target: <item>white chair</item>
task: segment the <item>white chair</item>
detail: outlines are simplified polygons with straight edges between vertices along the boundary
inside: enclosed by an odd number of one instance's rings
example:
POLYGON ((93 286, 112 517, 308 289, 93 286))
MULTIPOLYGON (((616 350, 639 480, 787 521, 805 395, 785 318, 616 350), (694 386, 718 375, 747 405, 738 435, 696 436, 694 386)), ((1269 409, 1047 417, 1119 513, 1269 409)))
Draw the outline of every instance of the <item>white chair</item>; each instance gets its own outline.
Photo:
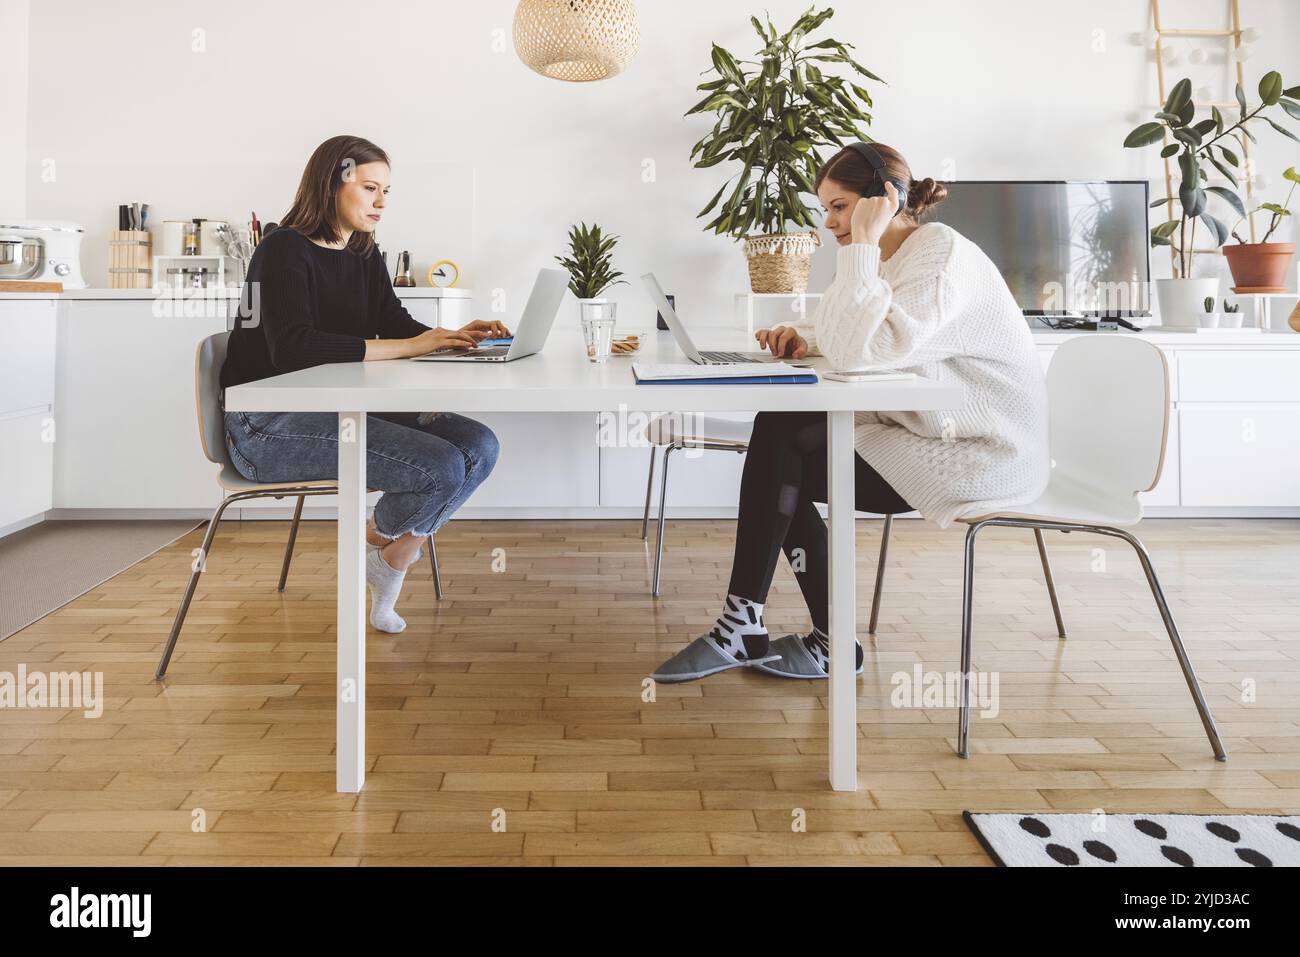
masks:
MULTIPOLYGON (((207 459, 220 467, 216 481, 227 492, 210 521, 155 675, 159 681, 164 678, 198 582, 210 553, 216 530, 225 510, 234 502, 265 497, 281 498, 296 496, 297 500, 277 590, 284 591, 306 497, 337 493, 337 481, 329 480, 289 483, 257 483, 244 478, 233 465, 229 456, 220 401, 220 371, 225 359, 230 332, 210 335, 201 341, 196 351, 196 408, 201 446, 207 459)), ((431 565, 437 599, 444 597, 432 534, 428 540, 431 565)))
MULTIPOLYGON (((1169 388, 1167 364, 1162 351, 1150 342, 1135 337, 1105 333, 1068 339, 1056 350, 1047 372, 1050 450, 1054 463, 1047 488, 1037 500, 1007 511, 959 517, 968 527, 965 540, 958 754, 968 757, 975 545, 978 532, 989 526, 1033 528, 1047 569, 1041 530, 1090 532, 1118 538, 1132 546, 1139 559, 1217 761, 1227 760, 1220 738, 1147 552, 1138 538, 1122 527, 1135 525, 1143 515, 1139 493, 1156 487, 1162 470, 1168 430, 1169 388)), ((1053 590, 1053 604, 1062 638, 1064 634, 1053 590)))
MULTIPOLYGON (((664 448, 657 528, 657 539, 652 588, 652 595, 659 598, 664 536, 664 522, 669 456, 671 452, 685 448, 746 452, 752 429, 751 423, 698 415, 684 416, 680 413, 665 413, 654 418, 647 426, 646 437, 651 446, 651 454, 641 538, 646 541, 654 477, 654 468, 657 448, 664 448)), ((893 514, 885 514, 883 518, 881 541, 876 570, 872 603, 867 633, 874 636, 877 629, 885 571, 892 530, 893 514)), ((1059 636, 1067 637, 1042 532, 1035 528, 1036 541, 1059 636)))

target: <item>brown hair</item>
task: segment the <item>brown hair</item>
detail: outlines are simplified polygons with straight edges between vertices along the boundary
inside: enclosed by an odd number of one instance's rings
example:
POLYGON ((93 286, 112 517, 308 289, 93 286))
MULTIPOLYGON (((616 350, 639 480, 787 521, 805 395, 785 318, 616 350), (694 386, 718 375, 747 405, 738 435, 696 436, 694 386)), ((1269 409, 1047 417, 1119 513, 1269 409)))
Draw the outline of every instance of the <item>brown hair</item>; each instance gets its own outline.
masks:
MULTIPOLYGON (((338 242, 341 237, 336 200, 341 185, 354 175, 357 167, 374 161, 392 165, 384 149, 361 137, 352 135, 339 135, 326 140, 315 149, 305 168, 292 205, 282 218, 278 226, 291 228, 310 239, 318 239, 328 243, 338 242)), ((350 251, 368 257, 374 247, 374 233, 354 231, 345 247, 350 251)))
MULTIPOLYGON (((948 197, 946 187, 929 177, 919 180, 913 179, 909 165, 898 151, 884 144, 872 143, 873 147, 885 164, 885 178, 908 184, 907 200, 903 212, 914 223, 928 210, 948 197)), ((862 194, 876 178, 875 170, 856 148, 846 147, 821 166, 815 179, 814 191, 818 190, 826 178, 854 192, 862 194)))

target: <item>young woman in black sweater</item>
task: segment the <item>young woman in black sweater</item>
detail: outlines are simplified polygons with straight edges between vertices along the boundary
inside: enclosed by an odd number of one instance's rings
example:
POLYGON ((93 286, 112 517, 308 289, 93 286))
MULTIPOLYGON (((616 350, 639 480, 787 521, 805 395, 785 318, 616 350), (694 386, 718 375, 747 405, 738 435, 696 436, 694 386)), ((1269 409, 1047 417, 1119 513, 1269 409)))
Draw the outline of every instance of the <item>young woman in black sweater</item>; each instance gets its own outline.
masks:
MULTIPOLYGON (((459 330, 429 329, 415 320, 396 297, 373 238, 385 207, 390 178, 390 159, 381 148, 357 136, 336 136, 319 145, 308 162, 293 204, 277 228, 260 242, 251 260, 241 302, 241 318, 231 336, 220 382, 224 388, 326 363, 407 358, 450 347, 474 347, 481 339, 511 335, 500 322, 475 320, 459 330)), ((485 424, 444 411, 431 417, 408 413, 372 413, 367 431, 367 476, 369 487, 383 491, 367 533, 366 577, 372 593, 371 624, 382 631, 399 633, 406 625, 393 609, 407 568, 421 556, 421 541, 441 527, 490 473, 500 451, 496 437, 485 424)), ((246 478, 262 482, 296 482, 337 478, 338 420, 330 413, 227 413, 224 422, 232 461, 246 478)))

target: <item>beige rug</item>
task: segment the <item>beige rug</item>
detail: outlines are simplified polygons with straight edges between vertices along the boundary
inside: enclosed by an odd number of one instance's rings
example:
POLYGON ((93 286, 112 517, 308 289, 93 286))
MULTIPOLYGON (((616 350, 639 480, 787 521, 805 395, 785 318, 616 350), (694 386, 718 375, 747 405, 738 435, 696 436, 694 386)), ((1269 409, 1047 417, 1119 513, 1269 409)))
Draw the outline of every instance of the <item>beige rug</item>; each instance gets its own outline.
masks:
POLYGON ((202 523, 196 520, 106 521, 47 521, 0 539, 0 641, 6 638, 166 546, 202 523))

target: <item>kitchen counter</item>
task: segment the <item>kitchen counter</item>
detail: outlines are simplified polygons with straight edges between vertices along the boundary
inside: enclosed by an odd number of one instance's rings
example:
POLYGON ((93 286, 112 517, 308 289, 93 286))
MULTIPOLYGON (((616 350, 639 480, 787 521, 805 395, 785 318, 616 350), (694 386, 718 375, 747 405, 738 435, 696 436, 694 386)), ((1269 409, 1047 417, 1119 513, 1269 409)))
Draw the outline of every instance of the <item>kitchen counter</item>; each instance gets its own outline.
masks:
MULTIPOLYGON (((53 299, 62 301, 81 300, 152 300, 158 296, 152 288, 138 289, 116 289, 89 288, 65 290, 61 293, 37 292, 0 292, 0 301, 16 300, 53 299)), ((471 289, 457 288, 413 287, 393 287, 399 299, 473 299, 473 293, 471 289)), ((237 286, 228 286, 220 290, 180 290, 180 299, 238 299, 241 289, 237 286)), ((178 298, 171 290, 167 290, 166 299, 178 298)))

